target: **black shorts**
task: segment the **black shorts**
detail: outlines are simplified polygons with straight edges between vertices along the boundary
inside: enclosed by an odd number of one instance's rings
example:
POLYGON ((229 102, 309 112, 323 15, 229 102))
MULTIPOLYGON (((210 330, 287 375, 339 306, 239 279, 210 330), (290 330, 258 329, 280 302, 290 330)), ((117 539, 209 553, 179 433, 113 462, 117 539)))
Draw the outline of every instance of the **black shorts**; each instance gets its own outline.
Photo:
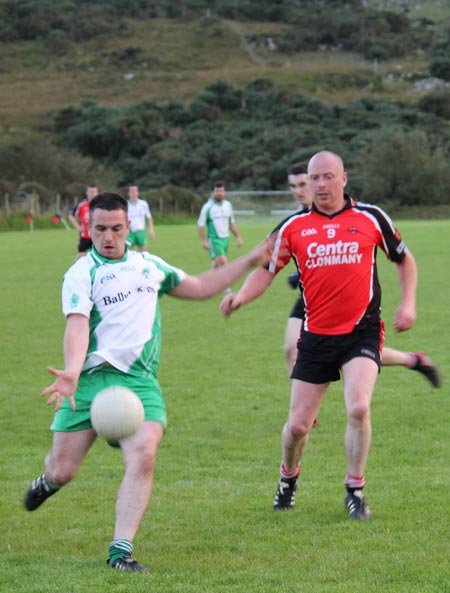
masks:
POLYGON ((303 320, 305 315, 305 306, 303 296, 300 296, 297 300, 289 316, 291 318, 295 318, 303 320))
POLYGON ((384 323, 380 320, 354 329, 353 333, 341 335, 323 335, 307 332, 302 329, 298 345, 298 356, 290 378, 292 378, 315 384, 320 384, 340 380, 340 370, 345 363, 356 357, 365 357, 373 359, 380 369, 381 357, 381 351, 384 341, 384 323))
POLYGON ((78 245, 78 252, 83 253, 91 249, 92 245, 92 241, 90 238, 80 237, 78 245))

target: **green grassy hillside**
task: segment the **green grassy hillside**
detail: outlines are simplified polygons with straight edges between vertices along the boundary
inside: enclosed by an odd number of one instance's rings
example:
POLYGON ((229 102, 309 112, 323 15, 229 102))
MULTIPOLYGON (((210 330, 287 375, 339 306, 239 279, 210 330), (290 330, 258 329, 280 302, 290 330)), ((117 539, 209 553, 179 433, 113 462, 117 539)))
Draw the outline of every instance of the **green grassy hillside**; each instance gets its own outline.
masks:
MULTIPOLYGON (((174 98, 185 101, 207 85, 219 79, 238 84, 263 76, 278 84, 335 103, 344 103, 354 98, 367 95, 392 98, 415 99, 408 76, 427 76, 427 63, 424 56, 377 64, 364 61, 360 55, 329 51, 293 54, 288 56, 248 42, 250 36, 270 37, 287 29, 288 25, 273 23, 195 20, 186 21, 153 19, 127 21, 128 34, 116 37, 104 37, 59 47, 51 47, 42 41, 26 41, 1 44, 0 121, 4 133, 16 134, 20 128, 39 124, 43 116, 56 109, 88 99, 107 105, 132 103, 150 99, 161 101, 174 98)), ((421 2, 421 9, 424 15, 442 20, 450 17, 450 9, 432 2, 421 2)))
POLYGON ((19 192, 39 191, 41 203, 46 208, 58 193, 75 202, 89 178, 100 187, 122 188, 132 181, 145 189, 175 186, 206 192, 213 178, 225 178, 238 189, 283 189, 286 171, 293 160, 304 160, 324 146, 342 154, 355 185, 354 191, 368 200, 414 206, 423 202, 422 188, 426 183, 428 204, 445 204, 443 188, 449 186, 449 87, 433 91, 416 85, 434 74, 443 82, 450 79, 450 6, 441 2, 395 2, 344 0, 332 2, 247 0, 242 3, 195 0, 174 4, 164 1, 81 0, 60 5, 57 0, 24 0, 20 7, 12 0, 0 0, 0 118, 0 207, 7 213, 7 194, 15 209, 25 207, 19 192))

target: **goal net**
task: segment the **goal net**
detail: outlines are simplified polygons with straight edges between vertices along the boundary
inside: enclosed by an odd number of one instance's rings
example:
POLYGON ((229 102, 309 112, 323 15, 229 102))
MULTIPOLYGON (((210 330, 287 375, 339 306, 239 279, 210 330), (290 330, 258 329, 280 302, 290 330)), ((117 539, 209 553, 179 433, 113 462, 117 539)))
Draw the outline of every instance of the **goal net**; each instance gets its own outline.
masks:
POLYGON ((297 201, 289 191, 244 191, 226 191, 226 197, 232 204, 236 219, 245 220, 245 222, 258 222, 271 220, 278 221, 298 210, 299 206, 297 201))

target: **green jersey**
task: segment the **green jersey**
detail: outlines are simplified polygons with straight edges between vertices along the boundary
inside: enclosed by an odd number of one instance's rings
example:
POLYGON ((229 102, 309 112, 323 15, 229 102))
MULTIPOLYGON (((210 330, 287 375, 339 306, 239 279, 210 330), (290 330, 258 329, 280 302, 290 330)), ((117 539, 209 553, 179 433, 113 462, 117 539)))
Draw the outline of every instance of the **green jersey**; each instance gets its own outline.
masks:
POLYGON ((215 198, 210 198, 203 206, 201 210, 197 224, 202 227, 206 225, 207 231, 207 236, 209 239, 220 238, 228 238, 229 234, 230 224, 235 222, 233 210, 231 203, 227 200, 223 200, 220 204, 213 199, 215 198))

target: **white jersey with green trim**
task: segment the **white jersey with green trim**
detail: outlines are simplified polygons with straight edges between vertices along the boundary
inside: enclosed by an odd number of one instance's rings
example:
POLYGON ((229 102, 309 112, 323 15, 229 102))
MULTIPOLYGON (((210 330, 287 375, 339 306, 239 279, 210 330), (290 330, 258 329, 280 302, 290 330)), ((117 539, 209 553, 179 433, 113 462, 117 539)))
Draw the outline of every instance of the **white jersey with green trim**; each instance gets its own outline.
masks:
POLYGON ((145 230, 146 226, 146 218, 148 221, 151 217, 151 214, 149 206, 146 200, 138 199, 135 204, 130 200, 128 200, 128 218, 130 222, 130 230, 134 232, 136 231, 145 230))
POLYGON ((128 374, 139 376, 157 375, 161 344, 161 330, 158 297, 176 287, 186 276, 185 272, 170 265, 160 258, 145 252, 136 252, 127 249, 122 260, 109 260, 104 258, 93 248, 87 256, 79 259, 64 275, 62 293, 62 306, 65 316, 76 313, 88 317, 90 322, 90 336, 87 356, 83 368, 86 371, 108 364, 128 374))
POLYGON ((214 198, 210 198, 203 206, 200 213, 197 224, 203 228, 206 224, 208 238, 229 238, 230 224, 235 222, 233 210, 231 203, 227 200, 223 200, 220 204, 214 198))

